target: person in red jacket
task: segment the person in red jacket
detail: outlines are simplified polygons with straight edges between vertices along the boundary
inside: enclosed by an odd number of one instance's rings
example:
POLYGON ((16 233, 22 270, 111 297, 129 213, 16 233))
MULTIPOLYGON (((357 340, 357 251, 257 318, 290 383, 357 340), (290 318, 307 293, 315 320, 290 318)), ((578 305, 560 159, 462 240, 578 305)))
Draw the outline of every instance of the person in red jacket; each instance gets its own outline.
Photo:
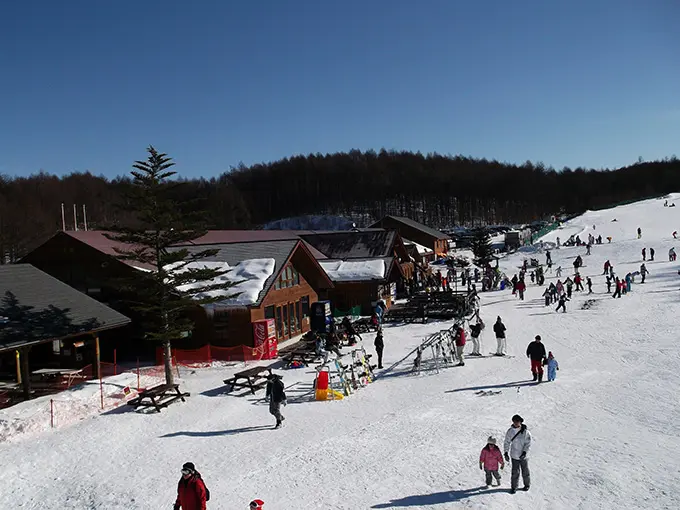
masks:
POLYGON ((465 366, 463 353, 466 341, 465 331, 462 326, 458 326, 457 332, 455 337, 456 353, 457 357, 459 361, 458 366, 465 366))
POLYGON ((207 497, 206 488, 199 472, 197 472, 193 463, 188 462, 183 465, 181 472, 182 476, 178 483, 178 495, 174 506, 174 510, 206 510, 206 505, 207 497))
POLYGON ((492 477, 497 480, 497 485, 500 486, 501 482, 501 476, 498 470, 504 468, 504 461, 502 453, 496 444, 496 439, 492 436, 490 436, 487 441, 487 445, 481 451, 479 462, 480 468, 485 471, 485 479, 487 488, 492 485, 492 477))
POLYGON ((257 499, 250 502, 249 507, 250 510, 263 510, 264 501, 260 500, 261 499, 257 499))

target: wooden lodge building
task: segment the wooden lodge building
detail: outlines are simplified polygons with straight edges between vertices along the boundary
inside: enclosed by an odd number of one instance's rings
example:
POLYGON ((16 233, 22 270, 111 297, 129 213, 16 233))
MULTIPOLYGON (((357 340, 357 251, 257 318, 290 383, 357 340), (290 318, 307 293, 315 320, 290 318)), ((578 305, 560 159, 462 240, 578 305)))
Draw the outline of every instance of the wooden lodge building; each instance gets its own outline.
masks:
POLYGON ((32 377, 55 376, 60 374, 60 369, 80 369, 91 364, 97 377, 99 366, 99 337, 128 324, 130 319, 29 264, 0 265, 0 393, 9 393, 19 391, 27 398, 32 397, 31 382, 32 377))
POLYGON ((405 241, 408 240, 428 248, 433 251, 435 258, 446 256, 449 246, 450 236, 406 217, 392 216, 387 215, 370 227, 396 230, 405 241))

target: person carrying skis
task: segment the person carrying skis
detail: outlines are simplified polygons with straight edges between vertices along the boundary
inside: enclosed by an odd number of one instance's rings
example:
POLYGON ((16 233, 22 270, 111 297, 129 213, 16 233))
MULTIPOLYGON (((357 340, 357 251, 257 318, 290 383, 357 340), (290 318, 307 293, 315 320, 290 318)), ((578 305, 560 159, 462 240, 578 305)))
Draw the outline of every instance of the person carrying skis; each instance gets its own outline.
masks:
POLYGON ((480 351, 481 346, 480 341, 480 337, 481 333, 485 326, 478 313, 477 315, 477 320, 475 324, 470 324, 470 333, 473 344, 473 350, 471 354, 473 356, 481 356, 482 354, 480 351))
POLYGON ((504 460, 501 452, 496 443, 497 443, 496 439, 491 435, 487 440, 487 445, 481 450, 479 462, 480 470, 485 470, 485 480, 487 488, 493 485, 492 481, 492 477, 496 479, 498 487, 501 483, 501 476, 498 469, 504 469, 504 460))
POLYGON ((512 465, 511 482, 511 488, 510 493, 515 494, 518 486, 520 471, 522 475, 524 485, 523 490, 528 491, 530 488, 530 473, 528 460, 528 456, 532 441, 531 435, 527 428, 523 423, 523 418, 517 414, 512 417, 512 425, 506 433, 504 444, 504 457, 506 462, 511 461, 512 465))
POLYGON ((559 365, 557 361, 554 357, 552 352, 549 351, 547 361, 547 381, 554 381, 556 377, 556 371, 559 370, 559 365))
POLYGON ((590 277, 587 277, 586 282, 586 284, 588 288, 588 294, 592 294, 593 293, 592 288, 592 281, 590 277))
POLYGON ((497 341, 497 349, 496 356, 505 356, 506 347, 506 333, 505 335, 506 328, 502 321, 501 317, 499 315, 493 328, 497 341))
POLYGON ((199 472, 197 472, 193 463, 187 462, 182 467, 181 473, 182 475, 178 483, 177 492, 177 498, 174 506, 174 510, 206 510, 207 494, 207 490, 199 472))
POLYGON ((558 306, 555 311, 558 313, 561 307, 563 309, 563 313, 566 313, 566 302, 571 300, 563 293, 559 296, 558 306))
POLYGON ((528 346, 526 352, 527 357, 531 359, 531 370, 533 378, 533 381, 542 382, 543 374, 543 361, 546 356, 545 346, 542 344, 540 335, 536 335, 534 340, 528 346))
POLYGON ((383 368, 382 362, 383 356, 384 344, 383 333, 381 328, 379 328, 375 337, 374 344, 376 351, 378 362, 378 368, 381 369, 383 368))
POLYGON ((641 283, 645 283, 645 279, 647 274, 650 274, 646 267, 644 263, 640 266, 641 282, 641 283))
POLYGON ((269 411, 276 419, 275 429, 280 428, 285 418, 281 413, 281 405, 286 406, 287 401, 281 376, 272 373, 267 376, 267 382, 265 398, 269 398, 269 411))

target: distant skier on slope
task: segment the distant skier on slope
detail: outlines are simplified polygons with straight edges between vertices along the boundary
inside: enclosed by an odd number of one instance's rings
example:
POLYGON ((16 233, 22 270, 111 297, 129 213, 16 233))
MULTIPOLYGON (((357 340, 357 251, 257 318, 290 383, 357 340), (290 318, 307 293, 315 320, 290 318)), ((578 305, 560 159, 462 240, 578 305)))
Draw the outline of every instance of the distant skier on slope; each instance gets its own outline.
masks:
POLYGON ((671 262, 675 261, 677 257, 676 254, 675 249, 672 247, 671 247, 668 252, 669 262, 671 262))
POLYGON ((506 340, 506 328, 502 321, 501 317, 498 316, 493 328, 497 341, 497 349, 496 356, 505 356, 507 347, 506 340))
POLYGON ((528 491, 531 483, 528 456, 532 441, 531 435, 527 428, 523 423, 523 418, 517 414, 512 417, 512 425, 506 433, 504 444, 504 457, 506 461, 512 461, 511 487, 510 493, 514 494, 517 489, 519 481, 520 469, 522 476, 524 485, 523 490, 528 491))
POLYGON ((640 266, 641 282, 641 283, 645 283, 645 279, 647 274, 650 274, 646 267, 644 263, 640 266))
POLYGON ((559 295, 559 300, 558 305, 555 311, 559 313, 560 307, 563 311, 563 313, 566 313, 566 302, 571 300, 564 294, 559 295))
POLYGON ((639 240, 642 236, 642 231, 640 227, 637 228, 637 234, 639 240))
POLYGON ((586 284, 588 288, 588 294, 592 294, 593 293, 592 288, 592 281, 590 277, 587 277, 586 282, 586 284))
POLYGON ((650 261, 654 261, 655 251, 653 247, 650 247, 650 261))

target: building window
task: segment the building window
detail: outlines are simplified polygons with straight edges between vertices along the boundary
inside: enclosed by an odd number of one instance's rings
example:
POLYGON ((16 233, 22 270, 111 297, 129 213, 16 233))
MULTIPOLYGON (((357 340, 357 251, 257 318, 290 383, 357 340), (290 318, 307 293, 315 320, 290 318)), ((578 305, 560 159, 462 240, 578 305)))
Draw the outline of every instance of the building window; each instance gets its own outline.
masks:
POLYGON ((265 307, 264 312, 264 318, 267 319, 274 319, 275 315, 275 309, 274 305, 269 306, 265 307))
POLYGON ((286 336, 290 336, 290 328, 288 310, 288 306, 283 304, 282 308, 283 314, 283 335, 286 336))
POLYGON ((280 339, 284 336, 283 323, 282 308, 277 306, 276 311, 276 325, 277 335, 280 339))
POLYGON ((302 330, 302 324, 301 309, 301 305, 300 301, 299 301, 295 303, 296 323, 299 332, 302 330))
POLYGON ((309 309, 310 305, 309 300, 309 296, 305 296, 301 298, 301 307, 302 317, 304 318, 309 317, 309 309))
POLYGON ((280 275, 275 284, 275 289, 277 290, 292 287, 299 284, 299 273, 292 265, 288 265, 282 270, 280 275))

